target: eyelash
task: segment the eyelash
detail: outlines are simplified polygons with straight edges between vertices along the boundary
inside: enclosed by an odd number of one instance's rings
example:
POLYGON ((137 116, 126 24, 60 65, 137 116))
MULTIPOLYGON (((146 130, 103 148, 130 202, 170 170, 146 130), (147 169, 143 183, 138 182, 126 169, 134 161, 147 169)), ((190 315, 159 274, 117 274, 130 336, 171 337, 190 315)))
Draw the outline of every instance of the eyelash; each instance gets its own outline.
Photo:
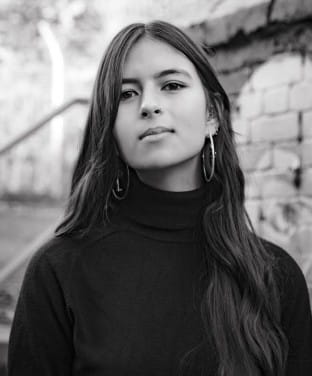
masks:
MULTIPOLYGON (((172 85, 175 86, 175 89, 169 90, 164 90, 167 91, 176 91, 181 89, 185 87, 186 87, 186 85, 176 82, 168 82, 162 87, 165 88, 171 85, 172 88, 172 85)), ((122 92, 120 98, 121 101, 124 101, 128 99, 132 98, 133 95, 130 96, 125 98, 124 96, 130 93, 135 93, 135 90, 131 89, 130 89, 122 92)))
POLYGON ((174 85, 176 88, 175 90, 177 90, 177 86, 179 87, 179 89, 183 88, 186 86, 182 84, 177 82, 169 82, 165 84, 164 87, 171 85, 174 85))
POLYGON ((134 90, 125 90, 127 91, 123 91, 120 96, 120 101, 124 101, 131 98, 132 96, 132 95, 128 97, 124 98, 126 97, 123 97, 129 93, 134 93, 134 90))

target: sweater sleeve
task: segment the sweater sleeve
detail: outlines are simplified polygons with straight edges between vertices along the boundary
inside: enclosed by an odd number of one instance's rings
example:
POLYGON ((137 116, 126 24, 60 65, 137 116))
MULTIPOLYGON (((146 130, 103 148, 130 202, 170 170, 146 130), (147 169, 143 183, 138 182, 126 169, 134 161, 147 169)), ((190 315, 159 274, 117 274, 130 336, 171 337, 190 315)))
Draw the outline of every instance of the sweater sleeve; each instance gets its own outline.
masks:
MULTIPOLYGON (((9 340, 8 359, 8 376, 31 376, 35 375, 46 376, 71 376, 73 354, 72 337, 72 323, 70 312, 66 304, 64 289, 57 270, 57 263, 53 263, 49 257, 50 252, 55 250, 55 244, 50 242, 41 248, 32 258, 27 268, 18 300, 9 340)), ((62 253, 62 249, 58 249, 58 254, 62 253)))
POLYGON ((284 250, 279 249, 280 257, 281 275, 283 288, 282 295, 282 326, 288 340, 289 346, 289 350, 286 368, 286 376, 312 376, 312 322, 311 309, 307 284, 304 276, 300 268, 293 258, 284 250))

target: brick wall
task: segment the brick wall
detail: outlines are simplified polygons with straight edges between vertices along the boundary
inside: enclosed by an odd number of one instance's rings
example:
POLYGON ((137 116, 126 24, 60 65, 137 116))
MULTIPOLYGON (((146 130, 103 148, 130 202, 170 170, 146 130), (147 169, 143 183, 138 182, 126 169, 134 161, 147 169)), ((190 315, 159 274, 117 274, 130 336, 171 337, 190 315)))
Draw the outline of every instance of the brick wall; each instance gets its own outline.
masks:
MULTIPOLYGON (((311 28, 304 23, 291 26, 278 28, 269 33, 255 32, 247 39, 235 38, 230 43, 216 46, 216 54, 211 61, 231 99, 233 127, 236 133, 237 148, 246 179, 246 207, 257 233, 285 248, 297 261, 303 270, 312 293, 312 253, 310 247, 312 239, 312 69, 312 49, 311 28)), ((209 33, 202 33, 201 38, 209 45, 209 33)))
POLYGON ((312 196, 312 190, 304 181, 311 168, 312 151, 311 147, 311 137, 303 129, 303 119, 308 117, 312 109, 312 81, 310 77, 312 72, 312 64, 309 56, 303 56, 296 54, 285 53, 274 56, 255 70, 243 87, 237 99, 238 106, 236 122, 242 121, 245 125, 245 135, 238 140, 238 149, 242 165, 246 171, 247 183, 247 205, 257 228, 266 236, 274 237, 276 233, 290 251, 294 239, 312 219, 312 196), (302 207, 309 208, 302 217, 302 207))

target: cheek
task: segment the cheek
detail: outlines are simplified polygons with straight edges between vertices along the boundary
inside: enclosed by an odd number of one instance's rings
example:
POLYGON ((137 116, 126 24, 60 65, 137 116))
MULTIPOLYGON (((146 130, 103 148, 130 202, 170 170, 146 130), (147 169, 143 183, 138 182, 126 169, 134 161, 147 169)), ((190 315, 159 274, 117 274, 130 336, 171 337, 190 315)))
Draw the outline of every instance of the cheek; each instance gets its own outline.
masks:
POLYGON ((185 130, 194 135, 197 134, 201 136, 205 133, 206 118, 205 103, 200 103, 195 101, 183 106, 182 110, 180 114, 180 118, 186 128, 185 130))
POLYGON ((130 129, 129 125, 130 121, 129 120, 129 116, 126 116, 126 115, 125 111, 119 109, 116 118, 113 130, 113 133, 118 144, 118 145, 122 145, 124 143, 124 139, 127 139, 129 130, 130 129))
POLYGON ((122 123, 116 120, 113 130, 113 135, 115 139, 117 145, 120 152, 122 152, 124 148, 124 133, 122 123))
POLYGON ((133 122, 128 116, 124 116, 124 114, 119 112, 116 119, 113 130, 113 135, 119 150, 120 154, 125 161, 127 161, 132 149, 133 139, 134 136, 132 130, 133 126, 133 122))
POLYGON ((130 134, 133 129, 133 125, 135 124, 137 113, 137 105, 133 100, 132 102, 134 103, 131 103, 119 105, 115 122, 114 128, 116 128, 118 134, 130 134))
POLYGON ((194 121, 200 122, 202 124, 206 119, 206 111, 207 107, 206 98, 204 91, 200 88, 196 88, 188 98, 184 98, 183 104, 184 105, 180 107, 184 114, 184 116, 189 118, 194 119, 194 121))

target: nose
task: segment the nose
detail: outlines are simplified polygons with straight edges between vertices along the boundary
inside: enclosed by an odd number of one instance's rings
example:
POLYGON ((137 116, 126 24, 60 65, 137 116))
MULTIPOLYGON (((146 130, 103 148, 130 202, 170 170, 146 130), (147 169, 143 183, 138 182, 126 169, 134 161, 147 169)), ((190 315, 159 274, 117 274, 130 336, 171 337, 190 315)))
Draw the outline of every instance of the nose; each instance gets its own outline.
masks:
POLYGON ((145 105, 141 107, 141 112, 140 110, 141 116, 141 117, 146 118, 152 117, 152 116, 156 114, 160 114, 162 112, 159 106, 155 105, 148 105, 150 106, 145 105))
POLYGON ((161 114, 162 110, 161 111, 161 107, 159 104, 159 98, 157 98, 157 95, 150 87, 148 91, 146 88, 144 95, 142 97, 141 107, 140 110, 140 116, 143 118, 148 118, 161 114))

